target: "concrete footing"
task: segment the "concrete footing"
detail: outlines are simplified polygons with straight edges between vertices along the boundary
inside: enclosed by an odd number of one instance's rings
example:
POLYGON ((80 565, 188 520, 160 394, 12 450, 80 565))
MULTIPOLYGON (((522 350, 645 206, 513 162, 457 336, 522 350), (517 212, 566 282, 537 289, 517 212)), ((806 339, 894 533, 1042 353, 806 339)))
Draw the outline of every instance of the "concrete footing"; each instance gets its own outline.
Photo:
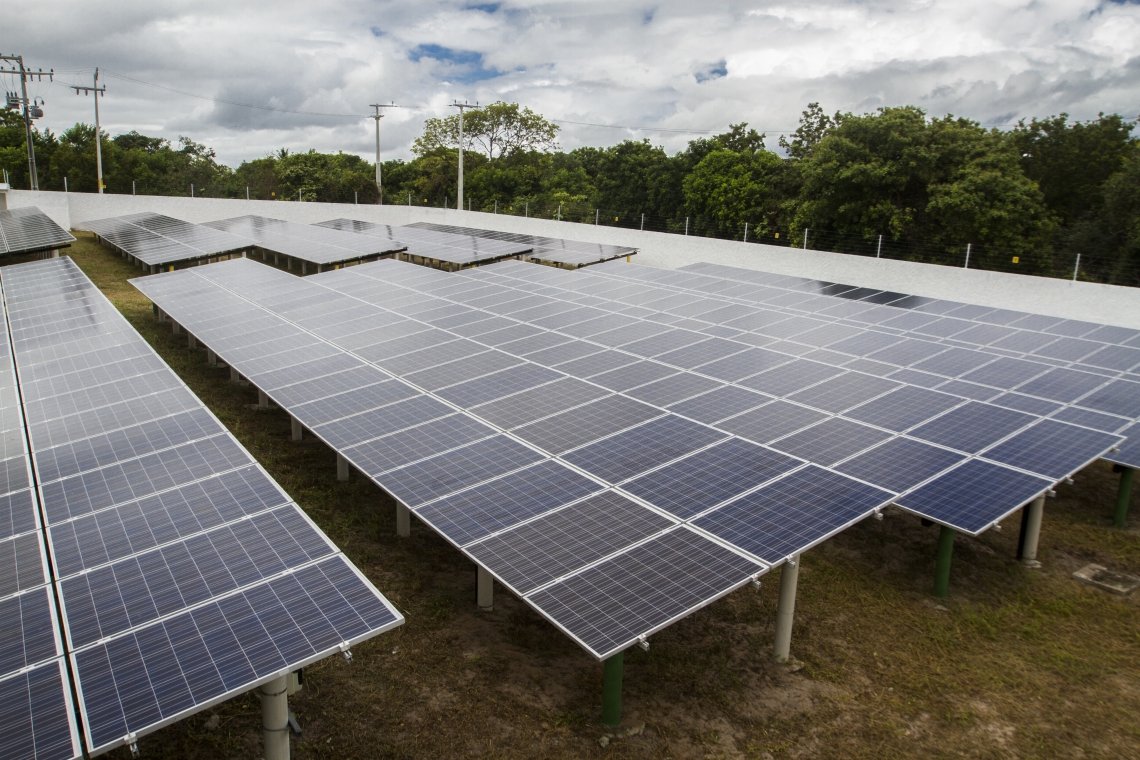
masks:
POLYGON ((396 509, 396 517, 397 533, 399 537, 410 537, 410 509, 402 504, 397 504, 396 509))
POLYGON ((489 612, 493 611, 493 590, 494 586, 493 577, 488 571, 481 566, 477 566, 477 604, 480 610, 484 612, 489 612))
POLYGON ((239 383, 241 378, 240 374, 238 372, 234 367, 230 367, 230 382, 235 383, 239 383))
POLYGON ((800 555, 796 554, 790 561, 784 563, 781 568, 780 590, 777 609, 775 637, 773 651, 773 658, 779 662, 788 662, 790 658, 790 646, 794 617, 795 602, 797 590, 800 560, 800 555))
POLYGON ((291 423, 292 441, 301 441, 303 437, 303 428, 299 420, 295 418, 291 418, 291 423))
POLYGON ((182 333, 182 329, 179 323, 175 321, 172 321, 172 330, 173 334, 177 335, 182 333))
POLYGON ((1024 507, 1024 529, 1021 536, 1019 558, 1022 563, 1030 567, 1040 567, 1040 563, 1037 559, 1037 554, 1041 524, 1042 524, 1045 497, 1042 495, 1024 507))
POLYGON ((267 409, 270 407, 269 398, 266 393, 262 390, 258 388, 258 407, 262 409, 267 409))
POLYGON ((289 734, 288 683, 288 675, 282 675, 261 687, 263 735, 265 760, 288 760, 290 756, 289 734))
POLYGON ((336 456, 337 458, 337 481, 349 481, 349 464, 348 460, 338 453, 336 456))
POLYGON ((217 367, 218 363, 217 356, 211 349, 207 348, 206 350, 207 360, 208 365, 213 367, 217 367))
POLYGON ((196 350, 198 346, 197 340, 193 334, 187 332, 187 338, 188 348, 191 350, 196 350))

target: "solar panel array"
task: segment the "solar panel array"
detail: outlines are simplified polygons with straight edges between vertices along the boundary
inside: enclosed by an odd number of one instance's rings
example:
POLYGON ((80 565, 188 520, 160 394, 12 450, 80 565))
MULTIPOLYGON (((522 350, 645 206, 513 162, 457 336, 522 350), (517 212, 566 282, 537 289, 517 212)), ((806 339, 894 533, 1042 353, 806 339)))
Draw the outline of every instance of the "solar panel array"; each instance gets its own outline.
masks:
POLYGON ((397 240, 379 238, 375 236, 364 236, 327 228, 290 222, 254 215, 239 217, 209 222, 204 225, 248 240, 263 249, 311 263, 324 266, 393 254, 407 247, 397 240))
MULTIPOLYGON (((759 335, 773 350, 718 335, 717 322, 692 319, 687 310, 737 322, 749 314, 770 325, 792 318, 709 296, 631 284, 610 274, 592 275, 510 263, 448 275, 387 260, 300 281, 246 261, 143 280, 139 287, 306 426, 595 655, 604 658, 893 501, 944 523, 976 534, 1120 442, 1119 436, 805 359, 814 346, 759 335)), ((866 328, 828 336, 828 343, 852 340, 866 328)))
POLYGON ((58 226, 51 218, 35 207, 25 207, 7 210, 0 210, 0 254, 32 253, 67 247, 76 240, 72 235, 58 226))
POLYGON ((251 247, 250 241, 212 228, 187 222, 152 212, 142 212, 134 214, 85 222, 83 227, 149 268, 205 259, 246 250, 251 247))
MULTIPOLYGON (((0 274, 44 531, 29 535, 35 516, 20 523, 26 536, 46 537, 55 589, 61 621, 89 754, 98 754, 402 623, 402 617, 315 526, 68 258, 2 268, 0 274)), ((0 636, 4 648, 16 641, 6 629, 0 636)), ((18 467, 8 466, 9 480, 17 484, 18 467)))
POLYGON ((442 262, 445 268, 460 268, 484 264, 521 256, 530 252, 531 246, 515 241, 493 240, 471 235, 440 232, 408 226, 396 226, 373 223, 341 218, 314 225, 389 240, 400 240, 408 248, 400 257, 411 262, 437 265, 442 262))
POLYGON ((0 758, 74 758, 82 754, 72 703, 71 680, 67 670, 35 491, 6 319, 0 321, 0 444, 3 448, 0 464, 0 651, 0 758))
POLYGON ((516 233, 423 222, 411 224, 410 227, 512 242, 531 246, 532 251, 527 258, 535 262, 555 264, 569 268, 575 268, 631 256, 639 251, 635 248, 599 243, 592 243, 516 233))

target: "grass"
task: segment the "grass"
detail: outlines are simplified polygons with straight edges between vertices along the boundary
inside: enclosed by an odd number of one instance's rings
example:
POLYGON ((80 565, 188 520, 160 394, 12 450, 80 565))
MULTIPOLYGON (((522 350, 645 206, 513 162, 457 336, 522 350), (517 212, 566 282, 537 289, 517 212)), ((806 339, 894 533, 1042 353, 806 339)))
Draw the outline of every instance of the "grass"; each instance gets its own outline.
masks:
MULTIPOLYGON (((1112 596, 1072 580, 1069 573, 1092 561, 1126 573, 1140 571, 1140 497, 1133 500, 1130 530, 1111 528, 1117 479, 1103 462, 1091 465, 1047 503, 1039 555, 1044 567, 1030 571, 1015 561, 1018 520, 976 538, 958 536, 948 602, 931 598, 937 530, 900 511, 860 524, 805 555, 800 580, 792 653, 806 664, 796 673, 770 662, 778 578, 765 578, 761 591, 740 590, 653 637, 649 653, 635 648, 626 654, 623 726, 617 732, 600 727, 601 666, 520 602, 498 588, 493 614, 481 614, 475 606, 475 567, 415 520, 410 539, 396 538, 394 503, 355 472, 349 483, 336 482, 334 453, 312 440, 294 444, 286 414, 252 410, 257 391, 229 384, 227 370, 214 368, 152 316, 150 305, 126 280, 141 273, 83 235, 69 253, 105 294, 318 524, 407 616, 407 625, 355 648, 352 665, 334 656, 306 670, 305 689, 290 700, 305 733, 292 744, 297 758, 641 758, 950 758, 1120 758, 1140 756, 1140 629, 1136 598, 1112 596)), ((143 757, 244 758, 260 756, 260 703, 249 693, 140 739, 143 757)))

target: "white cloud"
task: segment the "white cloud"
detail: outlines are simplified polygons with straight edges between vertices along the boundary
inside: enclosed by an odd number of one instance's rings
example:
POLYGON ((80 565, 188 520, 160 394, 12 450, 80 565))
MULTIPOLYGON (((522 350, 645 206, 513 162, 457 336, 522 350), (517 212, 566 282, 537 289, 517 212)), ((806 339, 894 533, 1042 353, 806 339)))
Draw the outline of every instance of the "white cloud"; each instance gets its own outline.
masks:
MULTIPOLYGON (((95 7, 84 1, 5 5, 0 48, 23 53, 31 66, 57 69, 56 83, 34 86, 47 103, 42 126, 60 131, 78 120, 91 121, 91 98, 75 97, 65 85, 89 82, 94 67, 175 90, 309 114, 257 110, 206 101, 108 76, 108 95, 101 103, 105 128, 113 134, 132 129, 176 139, 182 133, 214 147, 230 165, 283 147, 353 152, 370 157, 374 146, 368 103, 394 101, 406 108, 391 111, 381 124, 386 155, 406 157, 425 117, 447 114, 450 100, 515 100, 553 119, 687 130, 722 130, 731 122, 746 121, 770 134, 792 129, 808 101, 819 101, 826 110, 870 110, 883 105, 917 104, 936 116, 950 112, 995 125, 1065 111, 1078 118, 1093 118, 1100 110, 1135 117, 1140 109, 1140 4, 1086 0, 1017 3, 970 0, 771 2, 696 4, 689 2, 631 3, 623 0, 564 2, 325 2, 234 3, 209 0, 158 3, 123 0, 95 7), (359 120, 320 116, 311 113, 360 114, 359 120)), ((673 151, 693 136, 565 125, 560 141, 567 148, 645 136, 673 151)))

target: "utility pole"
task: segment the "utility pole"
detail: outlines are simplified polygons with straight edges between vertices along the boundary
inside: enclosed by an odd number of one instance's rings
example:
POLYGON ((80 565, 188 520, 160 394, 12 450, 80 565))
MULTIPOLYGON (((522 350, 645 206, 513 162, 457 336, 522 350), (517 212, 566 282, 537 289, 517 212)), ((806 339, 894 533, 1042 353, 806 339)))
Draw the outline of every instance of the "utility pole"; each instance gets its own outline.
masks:
POLYGON ((85 94, 94 93, 95 113, 95 123, 96 129, 95 136, 97 179, 98 194, 103 194, 104 188, 101 155, 101 129, 98 104, 100 95, 105 95, 105 84, 101 89, 98 85, 99 69, 95 68, 93 87, 71 85, 71 89, 75 89, 77 96, 81 90, 85 94))
POLYGON ((381 206, 383 202, 382 181, 380 150, 380 120, 383 116, 379 109, 387 107, 398 107, 393 103, 388 104, 370 104, 375 109, 375 113, 372 117, 375 121, 376 157, 376 183, 379 195, 379 203, 381 206))
POLYGON ((458 164, 458 196, 457 209, 462 210, 463 206, 463 192, 464 182, 463 159, 463 145, 464 141, 463 124, 463 115, 464 109, 474 108, 478 108, 478 103, 472 105, 465 102, 461 104, 456 101, 451 106, 459 109, 459 141, 458 164))
MULTIPOLYGON (((21 94, 7 93, 7 108, 14 109, 22 107, 25 125, 29 172, 29 186, 31 190, 39 190, 31 122, 35 118, 42 117, 43 111, 34 103, 29 102, 27 94, 27 80, 32 77, 37 77, 40 82, 45 74, 40 68, 37 72, 31 72, 25 68, 22 56, 14 55, 0 55, 0 62, 7 61, 18 65, 10 68, 0 68, 0 72, 20 74, 21 94)), ((54 69, 46 73, 50 81, 54 81, 54 69)))

